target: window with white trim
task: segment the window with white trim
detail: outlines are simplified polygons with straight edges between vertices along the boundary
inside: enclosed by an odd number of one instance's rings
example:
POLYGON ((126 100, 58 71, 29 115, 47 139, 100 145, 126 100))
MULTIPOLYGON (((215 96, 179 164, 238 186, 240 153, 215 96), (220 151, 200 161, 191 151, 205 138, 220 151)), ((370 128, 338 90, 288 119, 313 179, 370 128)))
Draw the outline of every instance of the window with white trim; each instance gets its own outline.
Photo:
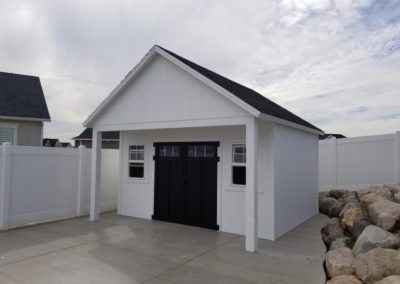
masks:
POLYGON ((144 177, 144 156, 145 158, 144 151, 144 145, 129 145, 129 175, 130 178, 134 178, 143 179, 144 177))
POLYGON ((246 183, 246 148, 245 144, 236 144, 232 145, 232 184, 235 185, 245 185, 246 183))
POLYGON ((15 144, 15 133, 16 129, 12 127, 0 127, 0 144, 2 144, 6 142, 8 142, 11 144, 15 144))

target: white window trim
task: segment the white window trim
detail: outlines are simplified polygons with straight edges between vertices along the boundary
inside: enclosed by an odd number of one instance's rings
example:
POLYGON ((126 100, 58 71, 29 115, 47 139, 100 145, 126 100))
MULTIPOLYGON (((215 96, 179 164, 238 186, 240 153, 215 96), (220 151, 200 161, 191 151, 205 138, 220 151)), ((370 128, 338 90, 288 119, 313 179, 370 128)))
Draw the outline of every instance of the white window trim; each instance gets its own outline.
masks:
MULTIPOLYGON (((230 185, 233 190, 238 191, 236 190, 242 191, 246 189, 246 185, 236 184, 233 183, 233 167, 236 166, 242 166, 246 167, 246 162, 242 163, 240 163, 234 162, 234 157, 233 159, 234 154, 233 150, 235 146, 244 146, 246 149, 246 145, 243 141, 239 141, 231 144, 231 146, 230 153, 231 151, 230 157, 231 161, 230 170, 230 185)), ((247 156, 246 159, 247 161, 247 156)))
POLYGON ((13 128, 14 130, 14 140, 13 138, 14 142, 13 145, 18 145, 18 138, 17 140, 18 134, 18 124, 14 123, 8 123, 0 122, 0 129, 1 127, 8 128, 13 128))
POLYGON ((140 144, 138 143, 136 144, 128 144, 128 148, 127 146, 128 152, 127 175, 129 180, 132 181, 142 181, 140 182, 146 181, 146 176, 147 172, 146 167, 146 147, 144 144, 140 144), (139 163, 143 164, 143 176, 142 178, 134 177, 130 177, 129 171, 130 169, 130 163, 139 163), (130 154, 130 146, 143 146, 143 160, 132 160, 130 159, 131 155, 130 154))

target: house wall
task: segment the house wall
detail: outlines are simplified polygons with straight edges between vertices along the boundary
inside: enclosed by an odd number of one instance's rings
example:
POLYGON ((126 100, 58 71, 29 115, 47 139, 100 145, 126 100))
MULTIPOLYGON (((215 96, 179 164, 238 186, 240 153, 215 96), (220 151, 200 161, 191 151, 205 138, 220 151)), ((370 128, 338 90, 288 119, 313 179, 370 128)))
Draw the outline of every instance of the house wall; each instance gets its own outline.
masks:
POLYGON ((30 121, 12 120, 8 120, 0 119, 0 123, 7 123, 16 125, 17 129, 17 145, 28 146, 41 146, 42 144, 43 126, 43 122, 39 121, 30 121))
POLYGON ((318 136, 294 129, 283 126, 276 125, 274 129, 274 173, 275 195, 274 194, 275 212, 275 239, 318 213, 317 207, 318 189, 318 136))
POLYGON ((320 176, 320 189, 323 190, 335 187, 351 186, 355 188, 359 186, 379 184, 389 184, 400 183, 400 132, 392 134, 378 135, 360 137, 337 139, 328 139, 319 142, 319 150, 320 156, 319 160, 320 176))
POLYGON ((99 129, 112 126, 114 130, 120 130, 122 126, 135 126, 139 123, 152 123, 165 122, 188 121, 207 119, 239 117, 249 117, 248 113, 185 71, 176 66, 172 63, 160 56, 156 56, 127 86, 121 92, 118 98, 111 103, 96 120, 93 127, 99 129))
MULTIPOLYGON (((121 132, 121 184, 119 204, 118 210, 119 214, 147 219, 151 219, 154 207, 154 163, 153 159, 154 151, 153 142, 178 141, 220 141, 219 154, 220 159, 218 166, 218 202, 217 219, 221 231, 239 234, 245 234, 245 186, 232 185, 231 180, 232 144, 245 143, 245 126, 231 126, 226 127, 193 128, 181 129, 137 131, 121 132), (128 177, 128 147, 131 144, 145 145, 145 180, 136 180, 128 177)), ((267 146, 272 144, 272 136, 266 132, 271 129, 265 125, 263 139, 263 148, 260 152, 260 164, 259 187, 261 192, 259 196, 259 237, 272 239, 272 195, 270 168, 267 167, 270 154, 267 150, 267 146)))

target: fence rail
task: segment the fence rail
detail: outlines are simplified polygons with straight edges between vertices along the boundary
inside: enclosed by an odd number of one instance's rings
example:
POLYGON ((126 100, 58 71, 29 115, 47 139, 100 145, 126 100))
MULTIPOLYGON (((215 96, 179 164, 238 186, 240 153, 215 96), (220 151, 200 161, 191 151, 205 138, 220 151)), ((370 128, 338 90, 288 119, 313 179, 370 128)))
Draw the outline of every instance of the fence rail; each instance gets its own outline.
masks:
MULTIPOLYGON (((59 148, 16 146, 5 143, 1 145, 0 158, 0 228, 4 229, 42 222, 51 221, 85 215, 89 209, 91 159, 91 150, 83 147, 77 148, 59 148)), ((117 150, 104 149, 102 157, 101 204, 101 210, 106 211, 116 209, 117 201, 119 155, 117 150)))
POLYGON ((391 134, 339 139, 333 138, 321 141, 319 144, 319 175, 320 189, 323 190, 334 187, 371 185, 374 184, 391 184, 400 183, 400 132, 391 134))

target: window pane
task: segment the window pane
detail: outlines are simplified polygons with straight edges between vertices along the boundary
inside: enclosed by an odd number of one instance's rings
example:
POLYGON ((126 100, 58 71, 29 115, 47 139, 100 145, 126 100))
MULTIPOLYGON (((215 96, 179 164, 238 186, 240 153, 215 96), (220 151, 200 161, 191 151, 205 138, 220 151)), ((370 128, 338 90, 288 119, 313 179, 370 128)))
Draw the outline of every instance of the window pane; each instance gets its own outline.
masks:
POLYGON ((179 157, 180 155, 180 150, 179 146, 175 145, 161 145, 159 149, 159 156, 162 157, 179 157))
POLYGON ((246 183, 246 167, 244 166, 233 166, 232 169, 232 183, 234 184, 241 185, 245 185, 246 183))
POLYGON ((4 127, 0 128, 0 144, 7 142, 14 144, 14 139, 15 129, 13 128, 4 127))
POLYGON ((204 158, 209 157, 215 157, 216 155, 216 146, 212 145, 192 145, 188 146, 188 157, 200 157, 204 158))
POLYGON ((138 178, 143 178, 144 176, 144 164, 142 163, 129 163, 129 177, 138 178))
POLYGON ((144 161, 144 146, 142 145, 130 145, 129 148, 129 160, 138 161, 144 161))
POLYGON ((232 152, 232 159, 234 163, 246 163, 246 150, 245 145, 241 144, 239 145, 233 145, 232 152))

